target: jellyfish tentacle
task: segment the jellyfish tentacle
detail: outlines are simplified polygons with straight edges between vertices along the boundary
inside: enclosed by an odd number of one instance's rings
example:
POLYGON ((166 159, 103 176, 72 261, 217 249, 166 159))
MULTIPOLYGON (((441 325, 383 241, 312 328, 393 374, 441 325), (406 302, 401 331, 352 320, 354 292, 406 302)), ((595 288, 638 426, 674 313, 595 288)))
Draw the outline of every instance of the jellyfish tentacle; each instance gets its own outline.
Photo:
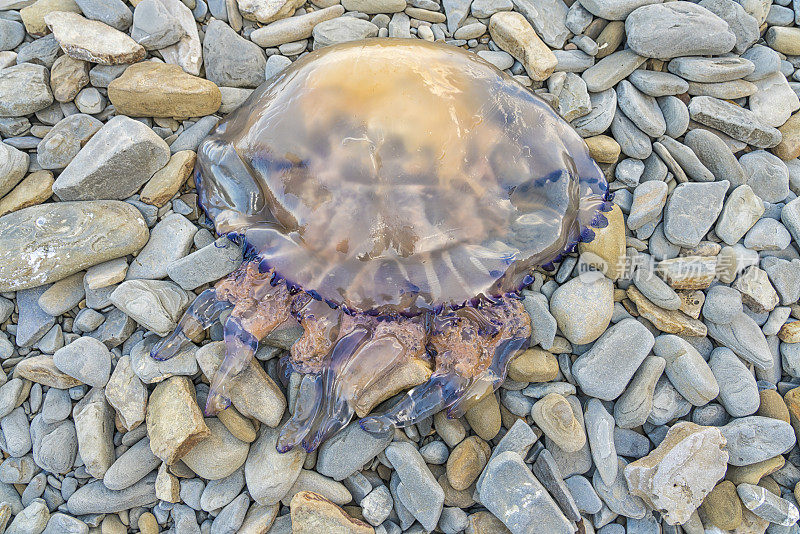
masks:
POLYGON ((316 418, 322 403, 324 387, 321 373, 308 373, 303 376, 297 395, 292 416, 281 429, 277 442, 276 449, 281 453, 287 452, 299 444, 308 433, 316 418))
POLYGON ((530 341, 529 337, 511 337, 497 345, 490 367, 478 376, 472 378, 470 384, 454 403, 449 406, 447 412, 448 418, 457 418, 463 416, 471 407, 479 402, 486 395, 494 392, 503 382, 507 373, 508 365, 513 357, 521 350, 527 348, 530 341))
POLYGON ((385 413, 364 418, 360 422, 361 427, 368 432, 379 434, 389 431, 393 427, 404 427, 415 423, 443 409, 448 409, 448 417, 459 417, 486 395, 494 391, 503 381, 511 358, 528 345, 530 336, 530 319, 519 300, 503 298, 498 301, 438 322, 440 329, 431 336, 431 345, 438 351, 436 355, 436 370, 429 381, 412 389, 394 406, 385 413))
POLYGON ((229 317, 226 321, 224 327, 225 357, 221 365, 214 375, 212 379, 205 410, 206 416, 212 416, 230 406, 230 395, 229 388, 231 379, 240 373, 250 362, 258 347, 258 339, 244 328, 237 317, 229 317))
POLYGON ((206 329, 219 318, 222 313, 232 308, 233 304, 226 300, 219 298, 215 288, 210 288, 202 292, 193 302, 183 315, 174 331, 168 336, 157 343, 151 350, 151 357, 160 361, 167 360, 175 356, 185 346, 191 342, 191 338, 196 337, 201 331, 206 329))
MULTIPOLYGON (((314 362, 311 375, 306 375, 303 380, 314 381, 318 389, 316 395, 305 395, 303 404, 295 407, 295 413, 282 429, 278 444, 278 450, 283 452, 300 443, 306 451, 310 452, 350 422, 363 395, 388 373, 411 358, 424 354, 425 332, 419 321, 405 319, 382 322, 367 316, 352 317, 341 313, 336 329, 327 331, 334 334, 335 342, 321 345, 331 347, 323 358, 310 354, 305 354, 296 347, 314 348, 315 344, 302 337, 291 350, 297 367, 302 368, 310 362, 314 362)), ((311 321, 301 319, 309 338, 320 340, 313 333, 315 328, 311 321)), ((321 347, 317 341, 316 350, 321 347)))
POLYGON ((244 370, 250 362, 258 347, 258 342, 274 329, 289 320, 293 297, 284 283, 272 284, 272 272, 259 272, 258 262, 252 261, 243 264, 229 276, 217 284, 215 291, 218 299, 227 301, 233 309, 225 322, 223 332, 226 349, 225 357, 221 365, 211 378, 211 386, 205 409, 206 415, 212 416, 230 405, 230 391, 231 380, 244 370))
POLYGON ((468 380, 454 373, 446 372, 435 372, 428 381, 408 391, 404 397, 390 409, 384 413, 363 418, 359 422, 361 428, 366 431, 378 435, 385 434, 391 431, 393 427, 402 428, 416 423, 444 409, 458 398, 459 393, 467 387, 468 380))

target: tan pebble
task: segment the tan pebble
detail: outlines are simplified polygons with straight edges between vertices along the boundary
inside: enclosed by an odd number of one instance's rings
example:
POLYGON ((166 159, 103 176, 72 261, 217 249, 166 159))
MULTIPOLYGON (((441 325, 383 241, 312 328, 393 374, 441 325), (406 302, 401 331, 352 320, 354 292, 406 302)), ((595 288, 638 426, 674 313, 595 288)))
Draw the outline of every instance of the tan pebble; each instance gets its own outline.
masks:
POLYGON ((635 286, 631 285, 627 291, 628 297, 636 306, 635 311, 641 316, 647 319, 651 322, 660 330, 665 333, 680 334, 694 336, 703 336, 707 335, 707 328, 705 324, 700 321, 689 316, 678 310, 666 310, 657 306, 647 299, 635 286))
POLYGON ((108 97, 118 113, 138 117, 192 117, 209 115, 215 113, 221 105, 221 94, 217 86, 212 82, 186 73, 177 65, 152 62, 139 62, 128 67, 122 75, 111 82, 108 88, 108 97))
POLYGON ((787 392, 784 396, 784 400, 790 415, 790 422, 794 429, 796 434, 800 434, 800 386, 787 392))
POLYGON ((624 38, 624 21, 613 21, 608 23, 600 33, 596 40, 598 47, 598 51, 595 57, 598 61, 614 52, 618 49, 624 38))
POLYGON ((51 12, 62 11, 77 13, 81 13, 81 10, 74 0, 39 0, 20 10, 19 14, 26 29, 27 33, 36 36, 42 36, 50 32, 44 21, 44 16, 51 12))
POLYGON ((502 521, 487 511, 479 511, 469 516, 469 522, 465 534, 510 534, 510 532, 505 526, 502 521))
POLYGON ((609 224, 604 228, 592 228, 595 237, 591 242, 579 244, 578 249, 581 256, 581 261, 598 269, 612 280, 617 280, 624 270, 624 261, 626 257, 626 247, 625 224, 621 210, 615 203, 611 212, 604 213, 609 224))
POLYGON ((141 534, 158 534, 159 530, 158 522, 153 514, 149 512, 144 512, 139 518, 137 524, 141 534))
POLYGON ((525 17, 519 13, 507 11, 492 14, 489 23, 489 30, 492 38, 499 47, 519 60, 525 68, 528 75, 532 80, 539 81, 546 80, 553 72, 558 62, 555 56, 548 46, 541 40, 525 17))
POLYGON ((471 486, 464 490, 456 490, 451 486, 446 474, 443 474, 437 477, 437 481, 444 493, 444 505, 446 506, 462 508, 467 508, 476 503, 473 498, 474 492, 474 486, 471 486))
POLYGON ((252 443, 256 438, 256 430, 252 422, 248 419, 244 417, 232 406, 231 406, 217 414, 218 419, 223 423, 233 436, 246 443, 252 443))
POLYGON ((491 450, 488 444, 477 436, 470 436, 457 445, 451 453, 448 458, 446 466, 447 477, 452 488, 456 490, 464 490, 470 486, 478 477, 483 470, 491 454, 491 450))
POLYGON ((117 515, 111 514, 105 516, 101 524, 101 534, 127 534, 127 527, 122 523, 117 515))
POLYGON ((389 371, 374 381, 369 387, 362 390, 353 401, 357 417, 363 417, 370 413, 375 406, 400 392, 414 387, 425 382, 429 379, 432 372, 428 363, 418 358, 410 358, 401 364, 395 366, 389 371))
POLYGON ((180 483, 177 477, 169 472, 167 464, 162 463, 159 467, 155 483, 155 489, 156 497, 160 500, 173 503, 176 503, 180 501, 180 483))
POLYGON ((532 418, 538 427, 557 445, 566 452, 577 452, 586 444, 586 433, 581 423, 577 420, 567 399, 557 393, 550 393, 535 403, 531 411, 532 418))
POLYGON ((773 478, 769 476, 765 476, 759 481, 758 486, 762 487, 777 496, 781 497, 781 491, 780 487, 777 483, 773 478))
POLYGON ((763 477, 773 473, 784 466, 785 460, 783 456, 779 455, 778 456, 752 464, 744 466, 729 466, 725 478, 737 486, 742 483, 757 484, 763 477))
POLYGON ((196 401, 194 386, 188 378, 181 376, 174 376, 158 384, 151 394, 147 409, 146 422, 152 452, 168 464, 172 464, 186 454, 198 443, 211 436, 211 432, 196 401))
POLYGON ((440 411, 434 415, 434 426, 438 434, 449 447, 453 448, 466 437, 466 430, 462 422, 458 419, 448 419, 445 411, 440 411))
POLYGON ((292 529, 292 534, 317 534, 338 532, 356 534, 374 534, 374 528, 360 520, 349 515, 341 508, 318 494, 307 491, 301 491, 292 498, 290 505, 290 509, 292 529))
POLYGON ((682 291, 676 291, 681 300, 681 303, 678 309, 690 317, 698 320, 705 298, 703 291, 697 290, 692 291, 684 290, 682 291))
POLYGON ((186 150, 174 153, 165 167, 155 173, 142 189, 139 197, 142 202, 160 207, 167 203, 178 191, 191 174, 194 168, 196 157, 195 151, 186 150))
POLYGON ((520 382, 548 382, 556 379, 559 372, 558 362, 554 354, 537 347, 535 347, 522 352, 509 362, 508 375, 512 380, 520 382))
POLYGON ((800 156, 800 112, 797 112, 788 119, 782 126, 778 128, 782 135, 782 139, 780 143, 772 149, 773 154, 786 161, 792 160, 800 156))
POLYGON ((724 480, 716 485, 703 501, 701 508, 710 522, 717 527, 723 530, 732 530, 737 528, 742 522, 742 504, 737 494, 735 484, 727 480, 724 480))
POLYGON ((760 400, 760 407, 756 414, 760 416, 769 417, 782 420, 789 423, 790 419, 789 411, 783 399, 776 390, 766 389, 759 392, 760 400))
POLYGON ((610 137, 603 134, 591 137, 585 139, 591 157, 599 163, 616 163, 620 156, 621 148, 618 142, 610 137))
POLYGON ((800 321, 793 321, 783 325, 778 333, 778 337, 785 343, 796 343, 800 342, 800 321))
POLYGON ((52 196, 52 188, 54 181, 52 171, 41 170, 30 174, 25 178, 10 192, 0 200, 0 216, 31 206, 43 203, 52 196))
POLYGON ((488 441, 494 438, 500 430, 502 424, 499 403, 494 392, 491 391, 476 404, 467 410, 465 417, 473 431, 482 439, 488 441))

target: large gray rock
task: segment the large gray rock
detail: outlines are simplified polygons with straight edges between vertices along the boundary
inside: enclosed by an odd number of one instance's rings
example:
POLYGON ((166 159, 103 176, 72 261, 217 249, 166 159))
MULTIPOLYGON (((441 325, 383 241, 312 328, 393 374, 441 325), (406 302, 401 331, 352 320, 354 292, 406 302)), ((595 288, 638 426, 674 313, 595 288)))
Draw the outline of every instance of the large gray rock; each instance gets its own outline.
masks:
POLYGON ((656 4, 640 7, 632 12, 626 19, 625 26, 628 46, 639 55, 665 60, 681 56, 723 54, 732 50, 736 42, 736 38, 726 22, 707 9, 686 1, 676 1, 663 4, 656 4))
POLYGON ((544 487, 525 464, 521 456, 514 452, 508 451, 500 454, 491 460, 485 470, 479 492, 481 503, 507 526, 513 534, 573 534, 572 523, 567 519, 544 487))
POLYGON ((233 87, 256 87, 265 81, 266 58, 262 49, 256 44, 239 36, 232 28, 222 21, 213 19, 206 28, 203 44, 203 54, 206 76, 210 80, 220 86, 233 87))
POLYGON ((724 426, 720 427, 720 430, 727 441, 727 448, 730 455, 728 463, 737 466, 745 466, 766 460, 785 453, 794 446, 796 439, 792 426, 786 422, 775 418, 752 415, 735 419, 724 426))
POLYGON ((157 501, 155 494, 155 483, 156 473, 152 473, 140 481, 125 489, 118 491, 111 490, 105 487, 102 481, 91 482, 78 489, 67 501, 67 506, 70 512, 75 515, 114 513, 136 507, 151 504, 157 501))
POLYGON ((62 169, 66 167, 94 134, 102 128, 103 123, 92 116, 80 113, 76 113, 61 120, 47 133, 37 147, 37 161, 43 169, 62 169))
POLYGON ((690 116, 694 120, 702 124, 718 130, 738 140, 760 148, 770 148, 776 146, 782 139, 781 133, 776 129, 762 121, 750 110, 722 100, 707 96, 697 96, 692 98, 689 107, 690 116))
POLYGON ((154 131, 142 123, 124 116, 116 116, 107 123, 91 138, 60 175, 53 185, 53 192, 63 200, 123 199, 132 195, 159 170, 166 165, 170 157, 169 147, 154 131))
POLYGON ((584 0, 580 2, 586 10, 599 17, 608 20, 623 20, 632 12, 636 9, 643 6, 653 4, 660 3, 664 0, 584 0))
POLYGON ((0 199, 10 191, 22 180, 29 168, 29 157, 27 153, 19 150, 5 143, 0 143, 0 199))
POLYGON ((53 103, 53 97, 49 82, 49 71, 41 65, 29 63, 20 63, 0 70, 0 117, 21 117, 43 109, 53 103))
POLYGON ((337 434, 322 444, 319 449, 317 458, 316 469, 319 473, 339 481, 347 478, 373 459, 392 441, 392 435, 380 436, 374 436, 362 430, 358 423, 354 422, 337 434))
POLYGON ((572 374, 585 394, 605 400, 612 400, 621 395, 631 378, 654 344, 654 337, 644 325, 632 318, 627 318, 610 327, 595 343, 591 349, 577 359, 572 366, 572 374))
POLYGON ((664 234, 670 242, 687 248, 696 247, 706 235, 716 221, 722 209, 724 200, 729 186, 727 179, 719 182, 700 183, 686 182, 675 188, 669 197, 664 210, 664 234))
POLYGON ((0 291, 13 291, 37 286, 59 280, 88 267, 138 251, 147 241, 149 232, 140 212, 129 204, 118 201, 95 201, 91 202, 68 202, 45 204, 31 207, 0 217, 0 291))

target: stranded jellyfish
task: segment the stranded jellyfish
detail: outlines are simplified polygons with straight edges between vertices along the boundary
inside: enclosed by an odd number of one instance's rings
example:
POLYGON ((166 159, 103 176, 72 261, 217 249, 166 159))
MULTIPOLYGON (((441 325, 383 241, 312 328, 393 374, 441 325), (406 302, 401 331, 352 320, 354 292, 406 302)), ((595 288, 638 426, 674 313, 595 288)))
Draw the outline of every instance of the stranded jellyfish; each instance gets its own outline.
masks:
POLYGON ((517 292, 532 282, 535 267, 547 268, 607 223, 602 213, 611 209, 607 183, 580 136, 545 102, 512 78, 463 49, 416 40, 382 39, 347 43, 311 52, 266 82, 220 124, 199 147, 195 178, 199 203, 219 234, 245 243, 245 261, 239 269, 197 297, 173 333, 154 347, 152 357, 167 360, 215 321, 224 319, 225 359, 212 380, 205 412, 210 416, 229 406, 229 381, 248 365, 262 339, 275 330, 299 324, 304 332, 281 362, 283 372, 302 374, 293 413, 280 432, 278 451, 301 445, 309 452, 346 425, 357 412, 363 429, 375 434, 416 423, 444 409, 455 418, 503 382, 509 360, 529 343, 531 325, 517 292), (374 405, 411 387, 382 413, 368 415, 374 405), (423 379, 404 384, 412 369, 423 370, 423 379))

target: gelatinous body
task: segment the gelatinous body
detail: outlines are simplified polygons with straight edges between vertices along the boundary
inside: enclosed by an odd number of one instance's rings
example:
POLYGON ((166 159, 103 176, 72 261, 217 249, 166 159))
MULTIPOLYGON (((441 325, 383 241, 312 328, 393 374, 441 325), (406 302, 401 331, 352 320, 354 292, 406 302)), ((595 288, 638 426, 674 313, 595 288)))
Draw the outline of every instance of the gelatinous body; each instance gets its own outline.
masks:
POLYGON ((417 421, 446 407, 455 416, 502 382, 509 359, 528 342, 531 324, 514 292, 526 285, 535 266, 547 267, 607 222, 601 213, 610 209, 606 182, 582 140, 544 101, 492 66, 462 49, 412 40, 381 39, 336 45, 307 55, 257 89, 245 103, 222 122, 199 148, 196 178, 200 205, 222 235, 245 240, 249 262, 196 300, 175 332, 154 349, 154 357, 169 357, 194 334, 230 310, 224 328, 228 356, 213 381, 207 413, 227 407, 226 381, 247 365, 260 339, 279 326, 298 322, 304 331, 286 360, 287 368, 303 374, 292 419, 285 425, 277 447, 283 451, 301 443, 310 451, 348 422, 355 411, 362 415, 383 398, 371 392, 397 393, 379 382, 388 376, 405 377, 426 369, 425 379, 385 414, 362 419, 362 427, 376 433, 417 421))

